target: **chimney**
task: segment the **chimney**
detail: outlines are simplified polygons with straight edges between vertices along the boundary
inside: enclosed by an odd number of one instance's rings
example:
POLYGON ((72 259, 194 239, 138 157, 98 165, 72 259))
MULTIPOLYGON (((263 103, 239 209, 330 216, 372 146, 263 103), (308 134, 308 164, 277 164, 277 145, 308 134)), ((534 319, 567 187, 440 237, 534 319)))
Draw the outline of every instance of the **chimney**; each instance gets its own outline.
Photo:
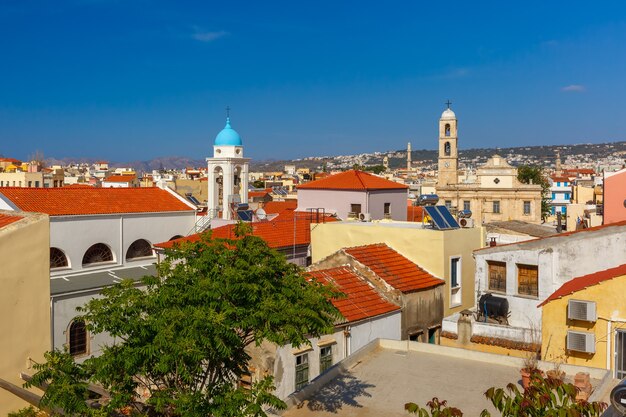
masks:
POLYGON ((494 237, 492 237, 490 238, 489 247, 493 247, 497 246, 496 238, 494 237))

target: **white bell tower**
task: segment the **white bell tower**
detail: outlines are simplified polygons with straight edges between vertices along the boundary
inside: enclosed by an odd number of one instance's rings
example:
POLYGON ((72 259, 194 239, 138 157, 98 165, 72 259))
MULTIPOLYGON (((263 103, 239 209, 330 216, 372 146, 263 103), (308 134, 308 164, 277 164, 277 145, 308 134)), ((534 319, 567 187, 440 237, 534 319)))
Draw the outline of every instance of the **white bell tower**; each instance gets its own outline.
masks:
POLYGON ((238 203, 248 203, 248 175, 250 158, 243 158, 243 145, 240 135, 230 126, 229 107, 227 113, 226 125, 223 130, 219 132, 214 141, 213 158, 207 158, 208 174, 208 215, 212 217, 218 217, 229 220, 233 218, 233 213, 238 203))

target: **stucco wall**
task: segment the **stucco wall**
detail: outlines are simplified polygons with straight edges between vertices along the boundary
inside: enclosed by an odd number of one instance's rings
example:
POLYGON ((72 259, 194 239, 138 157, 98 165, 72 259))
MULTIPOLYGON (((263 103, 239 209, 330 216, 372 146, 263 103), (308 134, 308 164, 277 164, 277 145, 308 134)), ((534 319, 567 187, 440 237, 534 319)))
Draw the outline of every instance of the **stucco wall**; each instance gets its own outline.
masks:
POLYGON ((442 231, 425 228, 418 224, 399 222, 337 222, 315 225, 311 230, 312 263, 316 262, 343 248, 379 243, 384 243, 435 276, 446 281, 444 292, 444 316, 472 307, 474 303, 474 262, 472 251, 484 246, 485 238, 484 228, 480 227, 442 231), (450 257, 460 256, 462 272, 461 279, 462 302, 458 305, 450 305, 450 257))
MULTIPOLYGON (((19 378, 19 372, 33 373, 28 359, 43 362, 43 353, 50 349, 50 311, 49 304, 50 296, 49 273, 49 221, 46 215, 28 215, 28 218, 0 228, 0 332, 0 377, 21 387, 24 381, 19 378)), ((9 412, 27 406, 26 403, 4 390, 0 389, 0 415, 5 415, 9 412)))
POLYGON ((542 332, 543 336, 542 353, 542 358, 546 360, 555 360, 574 365, 587 366, 615 370, 615 332, 619 329, 624 330, 624 322, 626 322, 626 276, 621 276, 587 288, 565 297, 551 301, 542 307, 543 311, 543 321, 542 332), (566 338, 568 330, 595 333, 595 354, 589 354, 571 351, 566 353, 566 338), (570 299, 596 302, 596 309, 598 318, 597 322, 587 322, 567 319, 568 302, 570 299))
MULTIPOLYGON (((65 275, 69 273, 81 272, 113 267, 126 264, 125 257, 129 247, 136 239, 144 239, 153 244, 164 242, 177 235, 186 236, 193 228, 195 221, 195 212, 191 212, 112 215, 78 216, 56 216, 51 218, 50 227, 50 246, 62 249, 69 260, 71 270, 54 270, 51 275, 65 275), (109 246, 113 252, 115 261, 110 264, 83 268, 82 263, 83 256, 89 247, 97 243, 103 243, 109 246)), ((129 264, 153 263, 155 259, 130 261, 129 264)))
POLYGON ((361 204, 361 213, 370 213, 372 219, 384 219, 384 203, 391 203, 391 215, 393 220, 406 220, 407 213, 406 208, 407 190, 396 190, 374 191, 369 192, 363 191, 329 190, 301 189, 298 192, 298 211, 305 211, 310 208, 324 208, 329 212, 336 212, 338 217, 346 220, 351 209, 351 204, 361 204))
POLYGON ((606 175, 604 182, 604 224, 613 223, 626 220, 626 169, 611 175, 606 175))

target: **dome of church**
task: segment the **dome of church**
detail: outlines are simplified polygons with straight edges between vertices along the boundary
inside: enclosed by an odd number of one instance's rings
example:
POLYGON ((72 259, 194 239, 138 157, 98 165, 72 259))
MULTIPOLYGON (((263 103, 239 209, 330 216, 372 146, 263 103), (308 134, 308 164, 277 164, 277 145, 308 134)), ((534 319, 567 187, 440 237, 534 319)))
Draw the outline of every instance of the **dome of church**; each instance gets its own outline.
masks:
POLYGON ((225 127, 219 132, 215 139, 214 145, 238 146, 242 146, 242 140, 238 133, 230 126, 230 120, 228 116, 225 127))
POLYGON ((454 112, 449 108, 447 108, 442 114, 441 119, 456 119, 456 116, 454 112))

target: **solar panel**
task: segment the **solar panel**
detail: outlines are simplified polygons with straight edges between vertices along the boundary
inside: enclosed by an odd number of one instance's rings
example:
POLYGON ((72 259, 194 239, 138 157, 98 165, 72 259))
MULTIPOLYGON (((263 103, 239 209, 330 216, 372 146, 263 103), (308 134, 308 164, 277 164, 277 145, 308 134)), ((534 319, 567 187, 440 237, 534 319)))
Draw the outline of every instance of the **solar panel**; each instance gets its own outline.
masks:
POLYGON ((187 199, 191 202, 196 205, 200 205, 200 202, 193 196, 187 196, 187 199))
POLYGON ((458 228, 460 227, 457 222, 445 206, 424 206, 424 209, 428 215, 432 220, 434 227, 440 230, 445 230, 458 228))
POLYGON ((240 220, 245 221, 252 221, 253 217, 253 211, 251 210, 241 210, 243 211, 238 211, 236 212, 240 220))
POLYGON ((460 228, 460 227, 456 219, 452 215, 449 210, 445 205, 440 205, 442 206, 434 206, 438 208, 440 213, 446 221, 450 227, 451 228, 460 228))

